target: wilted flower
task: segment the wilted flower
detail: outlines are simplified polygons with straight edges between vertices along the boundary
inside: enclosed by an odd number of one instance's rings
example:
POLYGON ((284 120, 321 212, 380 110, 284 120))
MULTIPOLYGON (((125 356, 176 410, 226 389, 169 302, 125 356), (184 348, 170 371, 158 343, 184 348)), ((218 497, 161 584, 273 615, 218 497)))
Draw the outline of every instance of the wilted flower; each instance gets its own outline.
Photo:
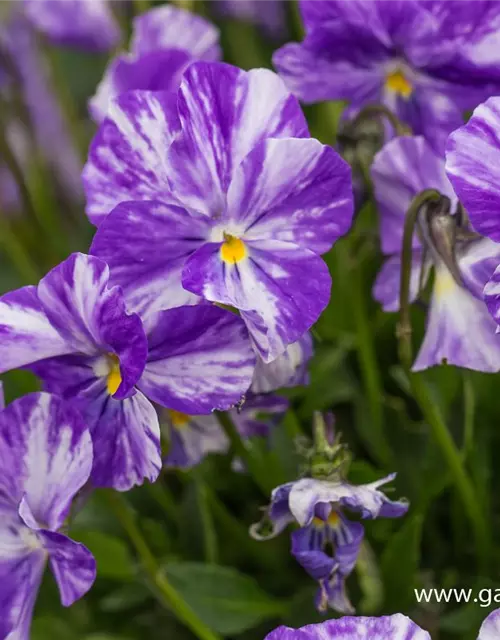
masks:
POLYGON ((204 18, 170 5, 154 8, 138 16, 134 19, 130 53, 120 53, 110 63, 94 97, 89 102, 90 113, 96 122, 101 122, 106 115, 110 101, 125 91, 134 89, 176 91, 179 87, 182 75, 189 64, 195 60, 218 60, 221 56, 218 29, 204 18))
POLYGON ((95 561, 88 549, 59 532, 69 514, 72 500, 88 479, 92 466, 92 445, 90 436, 80 416, 56 397, 45 393, 33 393, 18 399, 0 412, 0 637, 27 640, 30 636, 31 617, 44 571, 48 562, 59 588, 62 604, 67 607, 85 594, 93 584, 96 574, 95 561))
POLYGON ((500 260, 500 246, 471 232, 453 189, 446 176, 443 158, 435 153, 422 137, 401 137, 391 141, 376 156, 371 170, 376 200, 379 207, 382 251, 389 256, 378 276, 374 289, 374 296, 387 311, 396 311, 399 307, 402 238, 406 214, 414 196, 426 189, 435 189, 445 196, 437 206, 430 205, 418 218, 418 234, 414 235, 410 287, 410 301, 415 301, 427 282, 433 266, 434 281, 425 337, 413 366, 413 370, 420 370, 446 362, 453 365, 489 372, 500 370, 500 339, 495 336, 495 326, 482 299, 484 285, 493 273, 500 260))

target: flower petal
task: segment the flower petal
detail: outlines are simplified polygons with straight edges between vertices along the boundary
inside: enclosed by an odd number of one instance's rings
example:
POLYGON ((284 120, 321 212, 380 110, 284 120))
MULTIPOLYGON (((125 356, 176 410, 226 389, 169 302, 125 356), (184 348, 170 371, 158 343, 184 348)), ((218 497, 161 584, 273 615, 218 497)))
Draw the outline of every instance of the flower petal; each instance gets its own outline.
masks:
POLYGON ((239 402, 250 385, 255 365, 255 360, 244 324, 237 316, 227 311, 206 305, 169 310, 158 314, 157 323, 149 336, 150 351, 147 366, 138 386, 147 396, 160 405, 189 414, 207 414, 215 409, 224 410, 239 402))
POLYGON ((215 415, 186 416, 187 421, 181 425, 176 426, 175 422, 170 421, 168 453, 164 460, 164 466, 185 469, 195 467, 208 453, 226 453, 229 448, 229 441, 215 415))
MULTIPOLYGON (((371 169, 376 199, 380 213, 380 227, 382 250, 385 254, 401 253, 404 222, 407 211, 414 197, 425 189, 435 189, 451 199, 453 209, 457 202, 457 198, 445 174, 444 160, 435 153, 423 137, 414 137, 404 136, 390 140, 375 157, 371 169)), ((415 233, 413 243, 414 248, 420 247, 420 243, 415 233)))
POLYGON ((477 108, 466 125, 458 129, 449 137, 446 156, 446 170, 455 190, 466 209, 473 227, 480 233, 498 242, 500 239, 500 98, 492 97, 477 108))
POLYGON ((72 352, 90 355, 103 355, 110 352, 116 355, 119 361, 120 373, 120 382, 115 394, 118 399, 130 393, 142 373, 145 363, 147 351, 147 341, 139 315, 127 313, 122 292, 118 287, 108 288, 109 269, 106 263, 96 257, 78 253, 71 256, 47 274, 41 281, 38 287, 38 295, 47 316, 53 325, 72 347, 72 352))
POLYGON ((241 311, 257 351, 265 362, 269 362, 284 353, 288 345, 296 341, 312 326, 328 303, 330 293, 331 281, 326 264, 316 254, 292 244, 278 241, 263 240, 245 243, 247 255, 240 261, 234 264, 221 260, 219 244, 208 244, 197 251, 187 260, 183 275, 183 286, 209 300, 233 306, 241 311))
POLYGON ((266 138, 309 137, 307 124, 297 101, 286 89, 281 79, 269 70, 257 69, 246 72, 226 64, 218 63, 195 62, 185 72, 178 96, 178 108, 183 133, 173 142, 168 152, 170 169, 169 176, 172 191, 181 203, 191 209, 214 216, 219 215, 224 210, 225 200, 224 196, 229 186, 234 171, 241 161, 259 141, 266 138))
POLYGON ((19 503, 23 497, 37 522, 52 530, 57 530, 66 518, 73 498, 89 477, 92 465, 92 446, 90 436, 79 414, 57 397, 46 393, 31 393, 13 402, 0 413, 0 457, 3 471, 0 481, 0 495, 10 495, 12 500, 19 503))
POLYGON ((151 9, 136 17, 133 23, 133 36, 131 42, 131 50, 134 55, 139 56, 162 49, 175 49, 182 50, 189 54, 191 58, 207 60, 219 60, 222 54, 219 42, 219 29, 209 21, 189 11, 184 10, 171 5, 166 5, 151 9))
POLYGON ((496 609, 488 615, 486 619, 483 622, 480 629, 478 639, 476 640, 497 640, 500 635, 500 609, 496 609))
POLYGON ((83 171, 82 177, 87 200, 86 212, 92 222, 98 226, 109 212, 122 201, 149 200, 172 201, 167 177, 169 170, 166 164, 166 152, 179 127, 177 112, 177 99, 174 93, 142 91, 137 90, 124 93, 110 104, 107 116, 98 131, 90 147, 88 160, 83 171))
POLYGON ((495 333, 496 326, 484 302, 476 297, 467 289, 457 284, 444 266, 437 266, 435 274, 434 288, 428 315, 425 336, 412 369, 418 371, 444 363, 485 372, 495 372, 500 370, 500 336, 495 333))
POLYGON ((191 216, 186 210, 156 202, 130 202, 119 205, 100 226, 91 247, 91 252, 106 261, 111 270, 112 283, 122 286, 129 309, 140 313, 144 319, 156 311, 197 303, 199 298, 182 287, 181 274, 186 260, 206 239, 210 232, 210 220, 204 216, 191 216))
POLYGON ((243 406, 235 409, 231 410, 231 417, 235 426, 242 438, 261 437, 265 438, 269 437, 272 428, 276 425, 278 420, 287 410, 289 406, 289 400, 274 394, 256 395, 249 393, 246 397, 243 406))
POLYGON ((111 9, 105 0, 23 0, 24 10, 31 22, 53 42, 60 45, 76 47, 91 51, 107 51, 118 45, 121 36, 119 26, 113 16, 111 9))
MULTIPOLYGON (((381 304, 384 311, 389 312, 399 311, 400 293, 401 265, 401 257, 397 255, 389 258, 385 261, 379 272, 373 288, 373 297, 381 304)), ((423 255, 421 250, 415 249, 412 256, 412 262, 410 278, 410 289, 409 302, 414 302, 418 296, 420 285, 423 255)), ((424 266, 424 273, 421 285, 425 286, 429 276, 431 263, 429 259, 424 266)))
POLYGON ((38 298, 36 287, 32 286, 27 286, 0 297, 0 373, 32 363, 42 359, 72 352, 72 347, 56 330, 48 319, 38 298))
POLYGON ((96 563, 92 554, 83 544, 75 542, 64 535, 49 531, 43 531, 39 534, 44 542, 44 546, 49 555, 49 564, 58 585, 63 606, 69 606, 88 592, 94 583, 96 576, 96 563))
POLYGON ((350 167, 333 149, 313 139, 267 139, 255 146, 235 171, 228 193, 228 221, 245 229, 242 235, 247 240, 270 239, 293 243, 319 254, 327 252, 336 240, 347 232, 351 224, 353 212, 353 200, 350 167))

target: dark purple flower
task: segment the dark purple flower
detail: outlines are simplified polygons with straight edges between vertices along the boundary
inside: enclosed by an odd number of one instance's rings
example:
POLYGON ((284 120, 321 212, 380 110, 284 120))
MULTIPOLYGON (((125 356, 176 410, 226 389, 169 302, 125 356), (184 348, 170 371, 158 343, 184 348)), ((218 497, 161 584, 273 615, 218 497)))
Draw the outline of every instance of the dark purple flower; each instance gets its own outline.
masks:
POLYGON ((413 370, 420 370, 446 362, 453 365, 488 372, 500 371, 500 337, 495 336, 495 326, 482 299, 483 288, 500 261, 500 246, 489 240, 471 236, 469 228, 461 226, 457 216, 450 214, 457 208, 457 198, 446 176, 443 158, 435 153, 423 137, 400 137, 389 142, 375 158, 371 171, 375 190, 375 197, 379 208, 382 251, 389 256, 379 274, 374 289, 374 296, 387 311, 396 311, 399 307, 401 260, 400 256, 405 217, 413 197, 425 189, 435 189, 451 200, 450 211, 429 222, 421 219, 420 233, 414 236, 410 291, 411 302, 416 299, 434 267, 434 281, 425 337, 413 366, 413 370), (446 231, 437 230, 436 224, 442 222, 450 228, 446 231))
POLYGON ((193 414, 208 413, 215 409, 227 409, 239 401, 250 385, 255 361, 244 325, 234 314, 209 305, 171 310, 142 318, 135 313, 128 313, 120 287, 108 287, 109 273, 107 265, 98 258, 81 254, 74 254, 47 274, 37 287, 25 287, 0 298, 1 371, 28 365, 43 379, 47 389, 73 402, 83 413, 96 445, 92 475, 93 484, 126 490, 145 479, 155 480, 161 467, 159 423, 152 401, 171 409, 193 414))
POLYGON ((90 436, 80 416, 56 397, 45 393, 33 393, 18 399, 0 412, 0 638, 29 640, 32 613, 45 567, 49 564, 58 585, 62 604, 68 606, 81 597, 89 590, 95 579, 96 571, 94 557, 83 545, 58 532, 68 516, 73 498, 87 481, 92 467, 92 445, 90 436))
POLYGON ((100 226, 90 251, 108 261, 115 282, 131 293, 132 309, 160 309, 198 302, 202 298, 239 309, 259 355, 269 363, 300 338, 317 319, 329 300, 331 278, 321 256, 350 227, 353 205, 349 167, 334 150, 308 137, 307 125, 298 104, 274 73, 262 69, 246 72, 222 63, 195 62, 186 70, 178 95, 135 91, 118 97, 94 140, 84 173, 89 217, 100 226))
MULTIPOLYGON (((401 614, 395 614, 390 616, 374 617, 344 617, 339 619, 329 620, 321 623, 308 625, 297 629, 281 626, 276 629, 266 636, 265 640, 403 640, 431 640, 430 635, 415 624, 407 617, 401 614)), ((488 636, 484 640, 491 640, 488 636)))
POLYGON ((54 43, 60 45, 79 48, 91 51, 109 51, 118 45, 121 37, 120 29, 114 17, 108 0, 22 0, 25 13, 35 27, 54 43))
POLYGON ((390 2, 383 0, 302 0, 300 4, 306 29, 304 42, 287 44, 275 53, 273 60, 276 67, 294 93, 307 103, 329 100, 347 100, 350 104, 350 112, 355 112, 370 103, 384 104, 412 129, 416 135, 424 135, 437 151, 442 152, 449 133, 462 124, 464 111, 471 109, 494 91, 486 82, 499 83, 498 65, 500 61, 498 30, 500 18, 500 5, 495 2, 466 3, 453 0, 428 2, 412 0, 390 2))
POLYGON ((220 59, 219 32, 217 28, 205 19, 190 12, 168 5, 154 8, 140 15, 134 19, 130 53, 119 53, 110 63, 98 88, 96 93, 89 103, 90 111, 95 122, 101 122, 106 115, 111 100, 126 91, 134 89, 158 91, 177 91, 184 71, 191 62, 198 59, 211 61, 220 59))

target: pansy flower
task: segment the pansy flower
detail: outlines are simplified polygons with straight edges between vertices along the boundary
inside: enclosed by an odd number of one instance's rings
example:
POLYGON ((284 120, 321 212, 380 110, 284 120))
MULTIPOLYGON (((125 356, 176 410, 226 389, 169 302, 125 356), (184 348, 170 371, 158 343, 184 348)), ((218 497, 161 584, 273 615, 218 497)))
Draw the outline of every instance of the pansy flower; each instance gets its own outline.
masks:
POLYGON ((497 34, 500 11, 498 3, 466 3, 453 1, 431 2, 408 0, 404 2, 390 2, 382 0, 325 0, 317 1, 301 0, 300 5, 306 31, 304 42, 287 44, 274 54, 273 62, 291 90, 304 102, 311 103, 328 100, 347 100, 350 104, 350 112, 354 113, 368 104, 384 104, 417 134, 424 136, 442 153, 448 134, 463 123, 463 111, 471 109, 492 92, 486 81, 499 82, 499 73, 493 70, 500 60, 497 34))
POLYGON ((95 446, 92 480, 96 486, 111 486, 124 491, 145 479, 155 480, 161 467, 159 423, 152 401, 168 408, 192 414, 207 413, 215 409, 227 409, 239 401, 251 383, 255 361, 244 325, 233 313, 208 305, 171 310, 141 319, 136 313, 128 313, 120 287, 108 287, 109 269, 100 259, 82 254, 74 254, 44 277, 37 287, 28 286, 0 297, 1 372, 22 366, 30 366, 43 380, 47 389, 74 402, 82 412, 90 429, 95 446))
POLYGON ((238 309, 248 328, 257 353, 268 363, 284 352, 287 346, 298 340, 317 319, 329 300, 331 279, 321 255, 350 227, 353 203, 349 167, 334 150, 308 137, 307 126, 299 105, 274 73, 262 69, 246 72, 222 63, 193 62, 185 72, 178 95, 156 92, 129 92, 118 97, 94 140, 84 174, 90 218, 100 224, 90 252, 109 262, 114 282, 131 294, 132 309, 160 309, 195 302, 202 298, 238 309), (127 200, 105 217, 119 201, 127 200))
MULTIPOLYGON (((203 415, 190 415, 178 411, 165 409, 160 412, 160 422, 168 443, 168 452, 164 460, 165 467, 190 468, 198 464, 208 453, 226 453, 229 449, 230 444, 215 414, 203 415)), ((254 437, 268 437, 275 419, 283 414, 288 409, 288 400, 273 394, 263 395, 250 394, 245 400, 241 408, 235 408, 229 411, 229 416, 243 439, 254 437)))
POLYGON ((388 257, 379 274, 374 289, 374 296, 386 311, 396 311, 399 307, 401 264, 400 255, 405 217, 413 197, 426 189, 435 189, 445 196, 445 209, 435 210, 431 207, 420 215, 418 222, 418 233, 414 235, 410 288, 410 300, 415 301, 426 284, 433 266, 434 278, 425 337, 412 369, 418 371, 444 362, 457 366, 488 372, 500 371, 500 337, 495 336, 495 326, 482 299, 483 288, 500 261, 500 246, 471 232, 455 193, 446 176, 443 158, 435 153, 422 137, 401 137, 391 141, 376 156, 371 170, 380 217, 380 230, 382 250, 388 257))
POLYGON ((58 586, 62 604, 68 606, 81 597, 89 590, 95 580, 96 570, 94 558, 87 548, 59 532, 68 516, 73 498, 87 481, 92 467, 92 441, 81 417, 60 399, 45 393, 33 393, 16 400, 0 412, 0 638, 29 640, 31 619, 39 587, 48 562, 58 586))
POLYGON ((130 49, 130 53, 119 53, 109 64, 95 95, 89 102, 89 108, 94 121, 101 122, 104 118, 111 100, 127 90, 136 89, 177 91, 183 72, 193 60, 218 60, 221 56, 218 29, 205 19, 190 12, 170 5, 166 5, 154 8, 134 18, 130 49))
POLYGON ((58 45, 73 47, 90 51, 108 51, 118 45, 121 35, 119 26, 113 15, 110 0, 23 0, 24 12, 34 26, 52 42, 58 45))
POLYGON ((271 495, 271 502, 261 523, 251 526, 252 537, 262 540, 276 536, 290 523, 297 522, 300 528, 292 532, 292 554, 311 576, 319 582, 319 589, 316 601, 319 610, 324 611, 329 606, 340 612, 347 613, 353 610, 345 591, 345 579, 352 571, 356 563, 364 533, 363 526, 358 522, 351 522, 346 515, 346 511, 357 513, 363 518, 389 517, 393 518, 403 516, 409 508, 406 501, 390 501, 378 487, 393 480, 396 474, 392 474, 382 479, 365 485, 355 486, 341 479, 333 480, 306 478, 277 487, 271 495))

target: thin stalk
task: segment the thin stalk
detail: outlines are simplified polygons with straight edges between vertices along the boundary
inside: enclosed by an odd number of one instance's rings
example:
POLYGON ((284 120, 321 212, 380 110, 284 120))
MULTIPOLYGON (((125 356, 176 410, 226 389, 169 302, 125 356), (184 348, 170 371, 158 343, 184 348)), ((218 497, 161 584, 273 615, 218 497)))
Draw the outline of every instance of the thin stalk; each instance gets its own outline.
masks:
POLYGON ((478 560, 481 569, 487 568, 490 543, 486 518, 475 494, 474 487, 464 466, 462 457, 447 427, 439 408, 434 402, 422 376, 411 371, 412 361, 412 335, 409 300, 412 254, 412 239, 419 212, 426 203, 437 202, 441 196, 436 190, 425 190, 414 198, 407 213, 403 237, 401 280, 400 285, 400 320, 398 332, 400 360, 405 368, 413 395, 431 429, 434 438, 449 468, 461 499, 465 512, 469 518, 474 535, 478 560))
POLYGON ((106 493, 109 505, 125 531, 134 547, 151 582, 155 586, 160 602, 172 610, 176 617, 186 625, 199 640, 221 640, 221 637, 206 626, 170 583, 166 577, 160 570, 156 560, 145 540, 125 499, 117 492, 110 491, 106 493))
POLYGON ((464 370, 463 373, 463 385, 464 407, 464 429, 462 450, 463 458, 466 459, 472 449, 473 444, 474 428, 475 400, 474 388, 468 371, 464 370))
POLYGON ((359 123, 365 120, 380 116, 385 118, 390 124, 394 130, 397 136, 407 135, 411 133, 410 129, 398 119, 392 111, 383 105, 376 104, 372 105, 368 105, 361 110, 354 119, 354 123, 359 123))
POLYGON ((35 284, 39 281, 40 275, 37 267, 32 261, 29 253, 25 248, 13 230, 4 212, 0 212, 0 239, 4 252, 8 257, 26 284, 35 284))
POLYGON ((209 502, 206 484, 199 478, 195 478, 197 498, 199 508, 203 531, 204 551, 205 559, 208 564, 217 564, 218 560, 218 554, 217 537, 212 514, 209 502))

